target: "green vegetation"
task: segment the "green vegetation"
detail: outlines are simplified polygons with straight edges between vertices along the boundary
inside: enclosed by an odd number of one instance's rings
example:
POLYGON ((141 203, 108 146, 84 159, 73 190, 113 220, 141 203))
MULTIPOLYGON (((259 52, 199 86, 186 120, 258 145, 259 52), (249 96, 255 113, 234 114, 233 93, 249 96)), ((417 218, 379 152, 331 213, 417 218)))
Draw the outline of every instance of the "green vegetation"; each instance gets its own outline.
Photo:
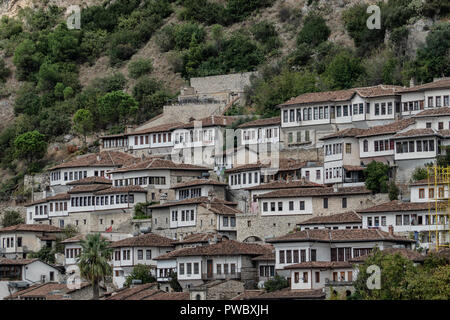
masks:
POLYGON ((384 193, 388 192, 388 186, 389 176, 388 178, 389 170, 389 166, 381 162, 372 161, 367 167, 364 171, 365 180, 365 184, 366 188, 376 193, 384 193))
POLYGON ((44 135, 35 130, 35 131, 26 132, 18 136, 14 141, 15 154, 17 158, 26 160, 29 165, 35 160, 42 158, 45 154, 47 150, 47 143, 44 135))
POLYGON ((153 66, 151 60, 142 58, 131 62, 128 66, 128 70, 129 74, 130 77, 136 79, 143 75, 150 73, 153 69, 153 66))
POLYGON ((81 277, 91 282, 93 290, 93 300, 98 300, 99 296, 99 282, 105 280, 105 278, 112 275, 112 268, 109 263, 112 253, 112 248, 109 247, 109 243, 97 233, 98 234, 90 234, 86 235, 85 239, 81 241, 82 250, 77 262, 80 272, 81 277))
POLYGON ((74 123, 74 128, 83 138, 84 145, 86 145, 86 138, 87 134, 91 132, 94 126, 94 120, 92 114, 89 110, 85 109, 79 109, 75 114, 73 119, 74 123))
POLYGON ((171 288, 174 292, 182 292, 182 288, 177 279, 177 273, 171 270, 170 269, 169 278, 169 284, 171 288))
POLYGON ((416 167, 412 175, 412 181, 417 181, 427 179, 427 170, 426 168, 418 167, 416 167))
POLYGON ((49 264, 55 264, 55 252, 52 248, 52 247, 47 246, 43 246, 39 251, 30 253, 28 256, 30 257, 28 258, 36 258, 40 260, 49 264))
POLYGON ((355 287, 356 291, 353 298, 371 300, 448 300, 450 296, 450 286, 448 286, 448 280, 450 276, 450 267, 447 260, 431 255, 426 258, 423 264, 415 266, 411 260, 405 258, 398 253, 394 255, 383 252, 376 248, 374 253, 362 264, 359 267, 358 277, 355 283, 355 287), (372 265, 380 266, 381 272, 381 289, 371 290, 367 288, 366 282, 371 273, 367 274, 366 269, 372 265))
POLYGON ((398 197, 400 192, 399 188, 396 185, 394 181, 393 181, 389 184, 388 191, 389 195, 389 199, 392 201, 394 200, 398 200, 398 197))
POLYGON ((268 291, 266 292, 271 292, 283 289, 289 287, 289 283, 287 279, 277 274, 276 273, 275 277, 268 280, 264 283, 264 288, 268 291))
POLYGON ((14 210, 5 210, 7 211, 3 212, 3 216, 0 224, 4 227, 7 227, 20 224, 25 223, 25 222, 24 218, 20 215, 20 213, 14 210))
POLYGON ((140 280, 142 284, 151 283, 155 282, 156 284, 156 278, 152 276, 150 272, 151 270, 150 266, 145 265, 141 264, 137 264, 133 269, 129 276, 127 276, 125 284, 125 286, 129 286, 131 285, 133 280, 140 280))

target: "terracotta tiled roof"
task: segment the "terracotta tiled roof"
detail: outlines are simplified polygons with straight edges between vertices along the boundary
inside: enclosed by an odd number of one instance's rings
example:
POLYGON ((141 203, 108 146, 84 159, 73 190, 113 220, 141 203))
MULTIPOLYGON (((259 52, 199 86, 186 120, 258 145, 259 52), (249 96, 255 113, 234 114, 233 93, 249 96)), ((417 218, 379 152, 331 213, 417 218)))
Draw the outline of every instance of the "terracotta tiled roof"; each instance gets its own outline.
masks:
POLYGON ((49 169, 52 170, 64 168, 79 167, 119 167, 130 164, 137 161, 139 159, 129 154, 117 151, 103 151, 98 153, 85 155, 81 156, 76 159, 60 164, 49 169))
POLYGON ((84 239, 84 235, 80 234, 73 237, 69 238, 68 238, 60 242, 64 244, 69 243, 76 243, 82 241, 84 239))
POLYGON ((417 118, 424 117, 428 117, 443 116, 450 115, 450 107, 440 107, 438 108, 431 108, 420 112, 413 116, 413 117, 417 118))
POLYGON ((136 131, 127 133, 126 135, 134 135, 143 134, 154 133, 165 132, 170 131, 184 125, 183 124, 182 122, 173 122, 175 123, 164 124, 136 131))
POLYGON ((275 253, 273 250, 272 252, 262 255, 252 258, 253 261, 275 261, 275 253))
POLYGON ((253 163, 237 166, 236 167, 225 170, 225 173, 229 174, 230 173, 244 172, 245 171, 258 170, 267 165, 262 164, 259 162, 256 163, 253 163))
MULTIPOLYGON (((26 289, 18 291, 4 299, 9 300, 14 300, 18 298, 46 298, 53 296, 52 292, 59 291, 64 294, 68 294, 73 292, 79 289, 69 289, 67 285, 68 284, 64 284, 52 282, 48 282, 43 284, 36 284, 26 289)), ((90 286, 90 283, 84 282, 80 284, 80 289, 90 286)))
POLYGON ((16 225, 7 227, 0 229, 0 232, 15 232, 13 231, 22 232, 62 232, 63 230, 57 227, 49 225, 43 224, 18 224, 20 225, 16 225))
POLYGON ((265 293, 254 297, 250 297, 249 300, 287 300, 285 299, 294 300, 303 299, 307 300, 314 299, 325 299, 325 293, 320 289, 295 290, 291 290, 289 287, 284 289, 265 293))
POLYGON ((171 253, 170 257, 199 256, 214 256, 221 255, 225 256, 244 255, 256 256, 269 253, 273 250, 267 246, 260 245, 258 244, 244 243, 232 240, 224 240, 217 243, 189 248, 184 248, 176 250, 171 253))
POLYGON ((449 88, 450 88, 450 78, 445 78, 439 80, 421 85, 417 85, 412 87, 406 88, 403 89, 398 92, 402 93, 412 92, 423 91, 432 89, 449 88))
POLYGON ((279 117, 274 117, 272 118, 267 118, 259 119, 247 122, 240 125, 237 127, 239 128, 258 127, 265 126, 280 125, 281 121, 281 118, 279 117))
POLYGON ((361 96, 366 98, 375 97, 397 95, 399 90, 403 89, 402 87, 387 85, 376 85, 378 86, 365 87, 334 91, 317 92, 307 93, 301 95, 297 97, 292 98, 279 106, 287 106, 297 104, 315 103, 326 102, 331 102, 348 101, 357 93, 361 96))
POLYGON ((209 169, 205 167, 195 165, 180 163, 176 163, 170 160, 167 160, 155 157, 153 157, 143 161, 118 169, 111 171, 111 173, 124 172, 134 171, 151 170, 159 169, 182 170, 191 170, 208 171, 209 169))
POLYGON ((209 241, 215 238, 220 240, 223 237, 219 234, 213 233, 207 233, 205 234, 199 233, 195 234, 192 234, 187 236, 183 239, 176 242, 176 244, 182 244, 201 243, 209 243, 209 241))
POLYGON ((265 293, 265 290, 245 290, 244 292, 233 298, 230 300, 249 300, 249 299, 257 297, 265 293))
POLYGON ((401 130, 402 130, 415 123, 415 120, 411 118, 410 118, 399 120, 390 124, 375 126, 365 130, 364 132, 357 136, 358 137, 364 137, 382 135, 390 134, 394 134, 401 130))
MULTIPOLYGON (((383 255, 384 254, 388 254, 392 255, 399 254, 405 258, 406 258, 415 262, 420 262, 424 260, 425 256, 416 251, 404 248, 386 248, 382 250, 383 255)), ((365 255, 350 259, 349 262, 363 262, 368 258, 374 254, 374 252, 365 255)))
POLYGON ((280 158, 278 161, 278 167, 279 165, 278 171, 284 171, 297 170, 306 166, 307 162, 305 161, 301 161, 296 159, 288 158, 280 158))
POLYGON ((394 139, 399 138, 407 138, 416 137, 433 136, 440 135, 432 129, 430 128, 427 128, 423 129, 412 129, 402 132, 400 132, 394 135, 393 137, 394 139))
POLYGON ((63 200, 67 200, 70 199, 70 195, 67 193, 61 193, 54 196, 52 196, 38 200, 31 202, 25 205, 25 207, 26 207, 37 204, 44 203, 51 201, 63 200))
POLYGON ((361 223, 362 219, 360 215, 354 211, 347 211, 349 212, 340 213, 327 216, 320 216, 314 217, 305 221, 297 224, 299 225, 305 225, 324 224, 328 224, 351 223, 361 223))
POLYGON ((325 136, 320 138, 319 140, 326 140, 336 138, 355 137, 365 133, 367 130, 368 129, 350 128, 346 128, 348 129, 341 130, 331 134, 325 136))
POLYGON ((128 193, 132 192, 135 193, 146 193, 147 191, 143 188, 139 186, 135 185, 129 185, 127 186, 111 187, 107 189, 103 189, 94 193, 97 195, 113 194, 128 193))
POLYGON ((66 185, 79 185, 98 184, 112 184, 112 182, 111 180, 104 177, 98 176, 91 176, 93 177, 89 177, 67 183, 66 185))
POLYGON ((299 231, 275 238, 268 239, 265 241, 269 243, 288 242, 307 242, 311 241, 326 242, 349 242, 372 241, 382 241, 407 242, 413 242, 415 241, 403 237, 392 235, 386 232, 375 229, 338 229, 334 230, 322 229, 314 229, 310 230, 299 231))
POLYGON ((157 284, 153 283, 146 283, 148 284, 136 285, 130 288, 125 288, 118 291, 110 296, 105 300, 141 300, 149 296, 156 294, 160 292, 157 288, 157 284))
POLYGON ((0 258, 0 265, 27 265, 31 263, 40 260, 38 259, 12 259, 0 258))
POLYGON ((347 171, 362 171, 366 169, 365 167, 361 166, 348 165, 344 165, 343 168, 347 171))
POLYGON ((352 264, 348 262, 344 261, 308 261, 310 262, 305 262, 289 265, 284 267, 284 269, 297 269, 328 268, 332 269, 337 268, 351 268, 352 264))
POLYGON ((110 246, 115 248, 122 247, 171 247, 174 245, 175 241, 171 239, 151 233, 147 233, 149 234, 145 234, 113 242, 110 246))
POLYGON ((200 206, 206 208, 210 211, 217 214, 225 215, 229 215, 242 214, 242 211, 239 210, 229 206, 222 203, 221 203, 214 202, 209 204, 207 203, 200 203, 200 206))
MULTIPOLYGON (((151 205, 147 207, 151 209, 158 208, 162 208, 181 205, 189 204, 193 204, 208 203, 209 201, 208 197, 195 197, 197 198, 192 198, 181 200, 173 201, 169 201, 162 204, 151 205)), ((213 199, 212 199, 211 203, 221 203, 229 206, 233 206, 237 204, 235 203, 215 198, 213 199)))
POLYGON ((153 295, 149 296, 143 300, 190 300, 190 293, 188 292, 168 292, 160 291, 160 293, 153 295))
POLYGON ((177 128, 181 129, 185 129, 194 128, 195 124, 196 121, 201 122, 201 126, 203 127, 220 126, 225 127, 231 125, 236 119, 236 117, 232 116, 210 116, 205 118, 197 120, 192 121, 184 125, 182 125, 177 128))
MULTIPOLYGON (((434 185, 434 181, 435 182, 433 177, 430 177, 430 178, 429 182, 428 179, 424 179, 412 182, 408 185, 413 186, 417 186, 426 185, 431 184, 429 185, 434 185)), ((436 182, 439 184, 445 184, 447 183, 443 180, 438 178, 436 182)))
POLYGON ((421 211, 428 210, 430 205, 433 209, 435 205, 434 202, 430 203, 426 202, 405 202, 398 200, 394 200, 389 202, 388 202, 377 205, 369 208, 357 210, 358 213, 366 213, 387 212, 410 211, 421 211))
POLYGON ((108 189, 112 187, 111 186, 107 184, 89 184, 87 185, 77 185, 72 188, 68 191, 68 194, 89 193, 99 191, 104 189, 108 189))
POLYGON ((262 190, 281 189, 302 188, 304 188, 325 187, 324 185, 316 183, 306 180, 295 180, 291 181, 275 181, 248 188, 246 189, 249 190, 262 190))
POLYGON ((450 261, 450 248, 440 248, 437 252, 429 250, 428 255, 434 255, 434 254, 441 258, 443 258, 449 261, 450 261))
POLYGON ((286 197, 288 198, 292 197, 327 196, 331 196, 336 195, 343 196, 341 195, 362 194, 369 194, 372 192, 363 186, 358 187, 343 187, 337 188, 337 192, 335 192, 333 187, 300 188, 286 189, 278 190, 256 196, 259 198, 282 198, 286 197))
POLYGON ((223 186, 227 186, 227 184, 226 183, 215 180, 209 179, 194 179, 196 180, 192 180, 180 183, 172 187, 173 189, 177 189, 187 187, 203 185, 212 185, 223 186))

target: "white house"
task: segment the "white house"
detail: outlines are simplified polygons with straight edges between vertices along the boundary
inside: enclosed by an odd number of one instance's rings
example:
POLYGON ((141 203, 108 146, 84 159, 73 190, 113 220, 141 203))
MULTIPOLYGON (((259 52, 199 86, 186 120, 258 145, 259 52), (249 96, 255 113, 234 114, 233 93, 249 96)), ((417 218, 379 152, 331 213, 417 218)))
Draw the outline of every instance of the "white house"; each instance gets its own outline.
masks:
POLYGON ((168 253, 174 249, 174 241, 165 237, 160 236, 156 234, 150 233, 115 241, 110 245, 114 250, 112 263, 113 267, 113 283, 118 288, 122 288, 127 278, 133 270, 133 268, 139 264, 150 266, 151 272, 152 275, 156 276, 156 262, 154 259, 160 255, 168 253))
POLYGON ((4 258, 0 258, 0 300, 20 290, 24 289, 33 284, 59 281, 61 276, 60 270, 38 259, 15 259, 13 260, 4 258))
POLYGON ((171 188, 175 190, 176 196, 175 194, 176 200, 182 200, 190 198, 203 197, 207 197, 211 192, 220 199, 225 199, 226 191, 225 191, 227 184, 216 180, 208 179, 197 179, 180 183, 171 188))
POLYGON ((332 230, 341 229, 358 229, 362 228, 362 219, 361 215, 354 211, 349 211, 347 212, 339 213, 326 216, 318 216, 304 221, 297 224, 299 230, 320 229, 334 229, 332 230))
POLYGON ((239 145, 260 144, 272 144, 279 143, 280 139, 280 117, 275 117, 273 118, 258 119, 256 120, 247 122, 240 125, 238 127, 241 131, 239 145))

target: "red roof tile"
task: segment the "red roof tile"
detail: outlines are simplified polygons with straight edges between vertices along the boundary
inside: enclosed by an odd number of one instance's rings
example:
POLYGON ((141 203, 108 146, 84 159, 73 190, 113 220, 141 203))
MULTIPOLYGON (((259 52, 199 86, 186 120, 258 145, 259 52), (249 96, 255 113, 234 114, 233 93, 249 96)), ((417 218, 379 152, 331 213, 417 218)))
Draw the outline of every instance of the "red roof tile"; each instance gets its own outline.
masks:
POLYGON ((0 229, 0 232, 63 232, 63 230, 57 227, 49 225, 43 224, 18 224, 0 229))
POLYGON ((113 242, 110 246, 114 248, 125 247, 171 247, 174 245, 175 241, 171 239, 151 233, 147 233, 149 234, 145 234, 113 242))
POLYGON ((326 295, 321 289, 294 290, 292 290, 289 288, 285 288, 285 289, 269 292, 249 298, 249 300, 296 300, 303 299, 307 300, 314 299, 324 299, 326 295))
POLYGON ((401 130, 405 129, 406 128, 415 123, 415 120, 411 118, 410 118, 399 120, 397 121, 389 124, 376 126, 370 128, 365 130, 365 131, 357 136, 358 137, 364 137, 381 135, 394 134, 401 130))
POLYGON ((56 169, 78 167, 119 167, 133 163, 139 160, 139 159, 129 154, 117 151, 102 151, 102 152, 80 156, 76 159, 65 162, 62 163, 49 169, 50 171, 56 169))
POLYGON ((129 186, 112 187, 98 191, 95 192, 95 195, 116 194, 127 193, 147 193, 147 191, 143 188, 139 186, 135 185, 127 185, 129 186))
POLYGON ((275 117, 271 118, 267 118, 259 119, 247 122, 242 124, 238 126, 238 128, 242 128, 257 127, 265 126, 280 125, 281 121, 281 118, 279 117, 275 117))
POLYGON ((318 216, 304 221, 300 223, 297 224, 300 225, 306 225, 325 224, 329 224, 352 223, 362 223, 362 219, 360 215, 357 213, 353 211, 349 211, 349 212, 340 213, 327 216, 318 216))
POLYGON ((210 185, 223 186, 227 186, 227 184, 226 183, 215 180, 209 179, 195 179, 193 180, 192 180, 180 183, 172 187, 173 189, 177 189, 187 187, 203 185, 210 185))
POLYGON ((410 211, 421 211, 428 210, 430 206, 432 208, 436 207, 434 202, 427 203, 429 202, 406 202, 399 200, 394 200, 389 202, 388 202, 377 205, 364 209, 357 210, 358 213, 366 213, 387 212, 410 211))
POLYGON ((29 206, 47 202, 52 201, 64 200, 68 200, 70 199, 70 195, 67 193, 61 193, 54 196, 52 196, 38 200, 31 202, 25 205, 25 207, 29 207, 29 206))
POLYGON ((111 171, 111 173, 148 170, 164 169, 177 170, 190 170, 205 171, 209 171, 209 169, 205 167, 194 165, 182 163, 176 163, 170 160, 167 160, 155 157, 151 157, 153 158, 146 159, 137 163, 118 169, 111 171))
POLYGON ((98 176, 91 176, 93 177, 89 177, 74 181, 69 182, 65 185, 79 185, 98 184, 112 184, 112 182, 111 180, 104 177, 98 176))
POLYGON ((424 129, 412 129, 402 132, 396 133, 393 137, 394 139, 405 138, 417 137, 432 136, 438 136, 439 134, 432 129, 430 128, 426 128, 424 129))
POLYGON ((328 196, 339 195, 337 196, 356 194, 369 194, 372 192, 363 186, 359 187, 341 187, 336 190, 332 187, 312 188, 300 188, 286 189, 278 190, 256 196, 259 198, 288 198, 297 197, 328 196))
POLYGON ((310 262, 305 262, 289 265, 284 267, 284 269, 310 269, 321 268, 319 269, 325 268, 329 269, 342 268, 351 268, 352 264, 348 262, 344 261, 308 261, 310 262))
POLYGON ((177 129, 185 129, 194 128, 196 122, 201 122, 201 127, 205 127, 218 126, 225 127, 231 125, 236 119, 236 117, 232 116, 210 116, 205 118, 197 120, 192 121, 184 125, 182 125, 177 129))
POLYGON ((325 136, 320 138, 319 140, 325 140, 337 138, 354 137, 358 136, 365 133, 367 130, 368 129, 351 128, 347 128, 325 136))
POLYGON ((399 91, 401 93, 415 92, 429 90, 433 89, 450 88, 450 78, 445 78, 443 79, 437 80, 426 84, 413 86, 414 87, 405 88, 399 91))
POLYGON ((413 116, 413 117, 417 118, 424 117, 428 117, 445 116, 450 115, 450 107, 440 107, 438 108, 431 108, 420 112, 413 116))
POLYGON ((303 180, 283 181, 275 181, 248 188, 245 189, 250 190, 261 190, 282 189, 303 188, 322 188, 326 186, 306 180, 301 179, 303 180))
MULTIPOLYGON (((420 262, 424 260, 425 256, 416 251, 404 248, 386 248, 381 251, 383 254, 387 254, 394 255, 398 254, 407 259, 411 260, 415 262, 420 262)), ((373 251, 368 254, 353 258, 350 259, 349 262, 363 262, 375 253, 373 251)))

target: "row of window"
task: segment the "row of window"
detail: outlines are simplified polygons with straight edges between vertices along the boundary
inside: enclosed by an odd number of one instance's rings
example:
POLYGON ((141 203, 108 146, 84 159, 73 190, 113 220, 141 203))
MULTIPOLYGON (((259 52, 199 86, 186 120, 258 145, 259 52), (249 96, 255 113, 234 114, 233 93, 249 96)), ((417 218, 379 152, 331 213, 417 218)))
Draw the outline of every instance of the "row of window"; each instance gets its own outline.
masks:
POLYGON ((262 277, 274 277, 275 275, 275 266, 265 266, 261 265, 259 268, 259 276, 262 277))
POLYGON ((67 259, 71 259, 76 258, 80 255, 81 251, 81 248, 73 248, 69 249, 66 249, 65 252, 65 258, 67 259))
POLYGON ((179 200, 183 200, 183 199, 200 197, 201 195, 201 188, 193 188, 189 189, 179 190, 179 200))
POLYGON ((393 112, 393 106, 392 102, 387 102, 389 103, 375 103, 375 115, 381 115, 392 114, 393 112))
MULTIPOLYGON (((319 169, 314 171, 316 171, 316 180, 321 180, 321 170, 319 169)), ((309 181, 310 179, 310 172, 309 170, 305 170, 305 179, 309 181)))
POLYGON ((368 227, 373 227, 386 226, 386 216, 376 216, 374 217, 367 217, 367 223, 368 227))
MULTIPOLYGON (((337 143, 333 144, 329 144, 325 145, 325 155, 327 156, 339 154, 342 154, 342 143, 337 143)), ((350 154, 351 152, 351 144, 349 144, 350 146, 350 154)))
POLYGON ((444 106, 445 107, 449 106, 449 97, 448 95, 444 95, 442 100, 442 96, 434 96, 436 97, 430 96, 428 98, 428 108, 431 108, 435 106, 438 107, 444 106), (443 100, 443 104, 442 106, 442 102, 443 100))
POLYGON ((51 181, 59 181, 61 178, 61 171, 54 171, 56 172, 51 172, 51 181))
POLYGON ((222 265, 223 267, 223 274, 236 274, 236 265, 235 263, 232 263, 228 264, 216 264, 216 269, 217 275, 221 275, 222 273, 222 265))
POLYGON ((166 177, 140 177, 138 178, 118 179, 114 180, 114 186, 119 186, 138 185, 165 185, 166 183, 166 177))
POLYGON ((103 140, 103 146, 104 148, 123 147, 128 146, 128 138, 118 138, 114 139, 107 139, 103 140))
MULTIPOLYGON (((6 237, 2 238, 2 248, 10 248, 14 247, 14 237, 6 237)), ((22 247, 22 237, 17 237, 17 247, 22 247)))
POLYGON ((325 178, 328 179, 341 178, 342 176, 342 167, 335 167, 331 168, 326 168, 325 171, 325 178))
POLYGON ((114 260, 117 261, 124 260, 128 261, 131 260, 131 250, 129 249, 126 249, 122 250, 116 250, 114 253, 114 260))
POLYGON ((396 215, 396 224, 397 226, 408 225, 429 225, 444 224, 448 224, 448 220, 447 217, 441 215, 437 217, 434 214, 430 222, 430 216, 428 215, 409 214, 405 214, 403 215, 396 215))
MULTIPOLYGON (((307 261, 306 256, 306 249, 301 249, 299 250, 280 250, 279 253, 279 262, 280 264, 289 263, 296 263, 305 262, 307 261)), ((310 257, 309 261, 316 261, 317 255, 316 249, 310 249, 310 257)))
POLYGON ((260 173, 256 172, 252 173, 248 173, 242 172, 244 173, 231 174, 229 179, 230 179, 231 186, 245 184, 259 183, 258 179, 261 177, 261 184, 263 181, 263 177, 258 174, 260 173))
MULTIPOLYGON (((305 130, 304 133, 304 142, 310 142, 311 140, 310 136, 310 132, 309 130, 305 130)), ((301 143, 302 141, 302 131, 296 131, 296 143, 301 143)), ((289 132, 288 135, 288 143, 294 143, 294 136, 293 138, 294 132, 289 132)))
MULTIPOLYGON (((280 212, 283 211, 283 202, 278 202, 278 206, 276 202, 270 202, 270 211, 272 212, 276 212, 276 211, 280 212)), ((269 202, 263 202, 263 212, 268 212, 269 210, 269 202)), ((301 211, 305 210, 305 201, 301 200, 303 201, 299 201, 299 210, 301 210, 301 211)), ((288 206, 289 211, 294 211, 294 201, 289 201, 288 206)))
MULTIPOLYGON (((194 221, 195 219, 195 213, 193 209, 191 210, 180 210, 180 216, 181 214, 180 221, 194 221)), ((172 221, 178 221, 178 212, 177 210, 173 210, 171 214, 171 217, 172 221)))
POLYGON ((179 274, 182 275, 187 274, 185 275, 198 274, 200 273, 199 268, 199 263, 197 262, 193 263, 180 263, 179 266, 179 274), (185 264, 186 266, 186 271, 185 268, 185 264))
MULTIPOLYGON (((438 196, 439 198, 443 198, 445 196, 444 187, 439 187, 438 190, 438 196)), ((419 197, 420 199, 424 199, 425 197, 425 190, 424 188, 420 188, 419 191, 419 197)), ((434 188, 429 188, 428 190, 429 198, 434 198, 435 196, 434 188)))
POLYGON ((175 144, 177 144, 187 142, 198 142, 202 141, 207 142, 212 142, 215 138, 214 129, 207 129, 203 130, 192 130, 184 132, 181 132, 175 133, 175 144))
POLYGON ((223 219, 223 226, 226 227, 230 226, 231 227, 235 227, 236 225, 236 218, 234 217, 230 217, 224 216, 223 219))
POLYGON ((71 207, 78 207, 95 205, 99 206, 106 205, 113 205, 114 203, 119 204, 130 203, 134 203, 134 195, 122 194, 123 195, 99 196, 95 196, 73 197, 71 199, 71 207))
POLYGON ((417 140, 415 141, 411 141, 397 142, 396 145, 396 153, 405 153, 424 152, 434 152, 435 150, 435 141, 433 140, 417 140))
MULTIPOLYGON (((152 140, 153 144, 171 142, 171 133, 159 133, 157 134, 153 134, 152 136, 152 140)), ((144 144, 148 145, 149 143, 149 135, 142 135, 140 136, 135 136, 134 139, 134 145, 144 145, 144 144)))
POLYGON ((266 129, 257 129, 243 130, 242 133, 243 140, 246 141, 265 138, 266 139, 271 139, 272 137, 277 138, 278 136, 278 128, 268 128, 266 129))

